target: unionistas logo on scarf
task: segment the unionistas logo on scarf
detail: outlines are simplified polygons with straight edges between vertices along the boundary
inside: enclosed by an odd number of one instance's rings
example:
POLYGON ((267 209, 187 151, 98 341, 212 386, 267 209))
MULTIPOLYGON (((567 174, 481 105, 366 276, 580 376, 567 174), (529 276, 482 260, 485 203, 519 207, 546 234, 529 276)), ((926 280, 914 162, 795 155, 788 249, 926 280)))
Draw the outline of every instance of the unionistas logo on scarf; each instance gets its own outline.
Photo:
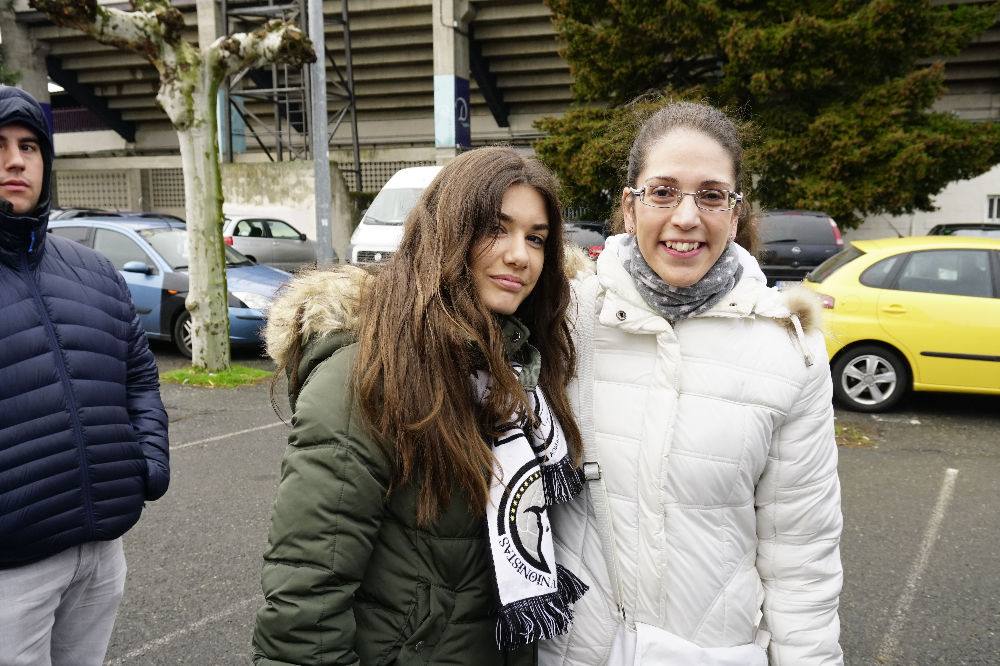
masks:
POLYGON ((514 572, 530 583, 554 591, 558 589, 551 538, 546 538, 550 532, 547 515, 541 468, 538 460, 531 460, 513 474, 500 499, 496 527, 499 544, 503 551, 503 555, 514 572))

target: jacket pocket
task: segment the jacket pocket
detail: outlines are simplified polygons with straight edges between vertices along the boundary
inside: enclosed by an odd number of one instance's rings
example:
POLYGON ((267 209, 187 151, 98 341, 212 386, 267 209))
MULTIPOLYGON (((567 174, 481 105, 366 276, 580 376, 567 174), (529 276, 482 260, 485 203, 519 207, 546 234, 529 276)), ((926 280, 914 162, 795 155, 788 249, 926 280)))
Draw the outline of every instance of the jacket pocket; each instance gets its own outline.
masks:
POLYGON ((435 650, 449 623, 454 607, 455 600, 453 591, 420 580, 416 587, 415 628, 404 640, 399 652, 396 663, 401 665, 416 664, 432 664, 435 650))

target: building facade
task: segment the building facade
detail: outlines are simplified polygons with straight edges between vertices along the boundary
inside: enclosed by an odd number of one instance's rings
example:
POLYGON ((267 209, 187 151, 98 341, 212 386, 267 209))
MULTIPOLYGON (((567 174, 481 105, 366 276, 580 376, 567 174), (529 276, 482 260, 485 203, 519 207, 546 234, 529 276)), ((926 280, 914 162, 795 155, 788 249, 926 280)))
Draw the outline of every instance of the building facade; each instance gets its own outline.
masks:
MULTIPOLYGON (((534 124, 539 118, 562 113, 571 102, 571 74, 562 57, 548 8, 542 0, 349 0, 349 33, 340 22, 341 0, 324 2, 328 86, 335 92, 346 69, 346 38, 349 34, 361 166, 361 190, 374 192, 400 167, 435 163, 452 156, 459 145, 505 142, 528 151, 538 132, 534 124)), ((15 0, 13 13, 2 15, 0 30, 9 63, 24 73, 23 86, 51 106, 55 129, 57 202, 62 206, 138 209, 183 213, 183 186, 175 132, 154 98, 158 85, 157 73, 142 56, 97 43, 77 31, 56 26, 21 0, 15 0), (64 90, 50 95, 43 83, 48 77, 64 90)), ((230 161, 237 165, 307 158, 304 102, 256 93, 262 89, 306 89, 305 74, 274 69, 237 84, 251 91, 229 115, 234 142, 230 161)), ((948 93, 937 105, 969 120, 1000 122, 1000 22, 959 55, 945 60, 948 93)), ((871 218, 854 237, 920 233, 937 222, 978 221, 1000 214, 1000 200, 990 207, 991 197, 1000 197, 1000 166, 978 178, 953 184, 936 198, 939 211, 900 218, 871 218)), ((298 18, 305 13, 306 0, 173 0, 183 14, 188 38, 197 42, 200 30, 212 34, 253 29, 268 17, 298 18)), ((273 191, 244 196, 247 168, 223 168, 228 207, 259 207, 297 219, 308 234, 313 228, 300 190, 277 184, 273 191)), ((331 160, 342 167, 349 187, 357 190, 350 123, 341 121, 331 139, 331 160)), ((104 5, 128 9, 128 3, 99 0, 104 5)), ((332 115, 336 115, 337 100, 331 98, 332 115)))

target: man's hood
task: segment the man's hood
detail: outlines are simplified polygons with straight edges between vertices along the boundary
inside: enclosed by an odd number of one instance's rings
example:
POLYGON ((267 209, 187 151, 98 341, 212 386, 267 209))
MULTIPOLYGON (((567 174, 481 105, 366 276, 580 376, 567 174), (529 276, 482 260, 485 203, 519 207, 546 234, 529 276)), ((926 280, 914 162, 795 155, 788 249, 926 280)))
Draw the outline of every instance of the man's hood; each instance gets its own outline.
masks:
POLYGON ((15 266, 25 254, 29 263, 33 265, 40 261, 45 243, 50 205, 52 170, 54 151, 48 125, 41 107, 36 100, 27 93, 15 87, 0 85, 0 125, 19 124, 32 130, 36 136, 43 156, 43 181, 38 203, 32 212, 20 215, 0 209, 0 261, 15 266))
POLYGON ((12 124, 20 124, 32 130, 38 139, 44 162, 43 183, 38 203, 34 211, 27 215, 36 218, 41 218, 49 212, 50 204, 51 183, 54 152, 52 140, 47 121, 40 105, 32 96, 17 87, 0 85, 0 126, 12 124))

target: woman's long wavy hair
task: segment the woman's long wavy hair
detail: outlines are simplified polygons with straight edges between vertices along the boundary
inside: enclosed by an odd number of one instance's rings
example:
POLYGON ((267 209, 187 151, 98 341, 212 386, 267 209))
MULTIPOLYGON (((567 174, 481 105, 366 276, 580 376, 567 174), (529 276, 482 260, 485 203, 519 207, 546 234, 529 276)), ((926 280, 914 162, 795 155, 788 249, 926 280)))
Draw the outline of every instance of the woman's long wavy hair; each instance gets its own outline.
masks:
POLYGON ((507 147, 487 147, 464 153, 446 165, 422 195, 407 219, 402 243, 383 270, 378 271, 363 294, 353 388, 366 424, 385 446, 395 466, 391 490, 411 482, 418 484, 417 522, 431 524, 449 504, 456 485, 479 515, 485 510, 495 457, 484 439, 513 414, 530 414, 526 394, 512 371, 498 319, 478 298, 470 268, 475 250, 496 234, 503 195, 514 184, 527 184, 544 198, 549 226, 541 274, 532 292, 514 314, 530 329, 530 341, 540 352, 542 362, 539 383, 564 431, 575 461, 580 455, 580 437, 565 391, 576 361, 566 315, 570 294, 563 268, 563 225, 555 179, 543 165, 507 147), (469 378, 479 368, 492 376, 492 389, 484 404, 478 404, 469 378))

